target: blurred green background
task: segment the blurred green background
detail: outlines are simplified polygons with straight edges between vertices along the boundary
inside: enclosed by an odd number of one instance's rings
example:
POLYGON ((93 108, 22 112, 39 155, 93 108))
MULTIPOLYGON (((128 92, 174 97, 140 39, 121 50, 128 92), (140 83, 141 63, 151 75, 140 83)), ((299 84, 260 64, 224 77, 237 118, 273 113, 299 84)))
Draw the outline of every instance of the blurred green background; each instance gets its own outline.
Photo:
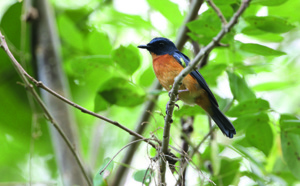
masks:
MULTIPOLYGON (((206 141, 199 150, 201 155, 194 156, 193 160, 204 174, 218 185, 300 185, 300 122, 298 118, 300 111, 299 78, 300 56, 300 13, 300 0, 253 0, 251 4, 232 31, 226 35, 221 41, 229 47, 217 47, 210 54, 208 64, 199 70, 218 99, 221 109, 229 108, 226 113, 232 120, 238 134, 233 140, 226 139, 218 129, 213 140, 206 141), (208 167, 207 163, 213 167, 213 174, 208 167)), ((144 136, 148 138, 153 133, 158 139, 162 139, 165 109, 168 98, 167 91, 153 91, 151 86, 155 80, 150 55, 145 51, 138 51, 137 45, 148 43, 152 38, 162 36, 175 41, 180 27, 189 10, 189 1, 171 0, 75 0, 51 0, 50 4, 55 12, 55 25, 59 35, 63 69, 67 77, 71 95, 71 101, 120 123, 133 130, 144 108, 143 104, 153 95, 159 94, 155 109, 151 113, 151 118, 144 136)), ((62 183, 47 125, 44 115, 28 96, 15 69, 4 51, 0 49, 0 141, 1 145, 0 162, 0 183, 38 183, 52 185, 61 185, 62 183)), ((75 124, 78 128, 81 154, 86 165, 94 176, 104 164, 105 158, 112 158, 117 151, 129 142, 130 138, 129 134, 100 120, 72 108, 76 118, 75 124)), ((0 28, 13 54, 29 73, 35 76, 36 70, 30 48, 31 44, 30 24, 22 21, 22 9, 24 1, 2 0, 0 4, 0 28)), ((223 28, 217 14, 204 2, 197 19, 187 24, 189 40, 182 51, 192 59, 194 56, 192 40, 202 48, 223 28)), ((180 118, 195 116, 194 129, 190 139, 194 144, 198 144, 209 130, 207 117, 201 109, 185 105, 179 101, 180 109, 175 109, 171 135, 171 144, 180 148, 181 138, 180 118)), ((137 151, 124 185, 141 185, 142 181, 137 173, 148 168, 150 164, 149 157, 155 156, 155 151, 143 142, 137 151)), ((215 3, 220 9, 228 21, 240 4, 239 0, 222 1, 215 0, 215 3)), ((193 169, 189 168, 187 185, 211 184, 193 169)), ((124 154, 120 153, 114 161, 114 167, 109 167, 112 172, 117 169, 124 154)), ((169 185, 174 185, 175 179, 170 173, 167 178, 169 185)), ((107 179, 113 179, 116 175, 112 174, 107 179)))

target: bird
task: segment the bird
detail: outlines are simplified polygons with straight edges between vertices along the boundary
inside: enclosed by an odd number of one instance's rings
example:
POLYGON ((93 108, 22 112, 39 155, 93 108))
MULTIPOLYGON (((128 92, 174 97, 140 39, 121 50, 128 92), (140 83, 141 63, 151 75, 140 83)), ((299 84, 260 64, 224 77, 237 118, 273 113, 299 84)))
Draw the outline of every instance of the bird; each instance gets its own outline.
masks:
MULTIPOLYGON (((201 107, 214 121, 223 133, 225 135, 231 139, 237 133, 233 125, 227 117, 220 111, 219 106, 216 99, 205 80, 198 70, 194 70, 184 78, 178 92, 178 99, 190 105, 197 105, 201 107)), ((162 37, 156 37, 151 40, 148 44, 144 45, 139 45, 138 48, 145 49, 149 51, 152 57, 153 69, 156 76, 161 85, 168 91, 170 91, 174 82, 174 78, 189 64, 190 60, 187 56, 179 51, 173 42, 166 38, 162 37)))

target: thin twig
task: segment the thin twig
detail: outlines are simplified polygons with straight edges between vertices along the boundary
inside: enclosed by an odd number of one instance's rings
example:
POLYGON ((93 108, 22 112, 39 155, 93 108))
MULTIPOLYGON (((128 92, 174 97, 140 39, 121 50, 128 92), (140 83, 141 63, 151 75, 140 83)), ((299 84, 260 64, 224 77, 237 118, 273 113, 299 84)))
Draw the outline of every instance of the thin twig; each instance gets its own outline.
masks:
MULTIPOLYGON (((228 24, 223 27, 223 28, 218 34, 206 47, 202 48, 198 54, 196 56, 189 64, 186 68, 181 71, 178 76, 174 79, 174 83, 171 90, 169 103, 170 103, 167 109, 166 113, 168 113, 165 118, 165 124, 163 136, 162 146, 161 150, 162 154, 168 154, 168 150, 170 131, 171 124, 172 120, 172 116, 174 108, 175 102, 175 98, 177 97, 179 88, 184 77, 188 75, 191 71, 193 71, 201 58, 206 54, 210 52, 213 48, 217 46, 220 41, 232 28, 237 22, 238 19, 244 11, 248 6, 251 0, 244 0, 237 12, 235 13, 228 24)), ((165 185, 165 180, 166 164, 163 160, 163 158, 162 157, 160 163, 161 185, 165 185)))
MULTIPOLYGON (((156 105, 156 101, 158 97, 158 95, 154 95, 149 97, 151 98, 145 104, 145 108, 144 108, 142 113, 137 121, 135 132, 139 134, 143 134, 146 129, 149 125, 145 123, 150 121, 151 116, 153 117, 152 113, 156 105)), ((125 154, 122 160, 122 163, 125 164, 130 165, 130 164, 139 145, 139 143, 135 143, 137 144, 132 145, 128 148, 127 149, 125 154)), ((117 176, 113 179, 110 185, 112 185, 116 186, 121 185, 120 183, 124 175, 126 174, 128 167, 123 166, 119 166, 117 170, 115 171, 117 176)), ((161 89, 161 86, 157 80, 153 85, 151 89, 152 90, 157 90, 161 89)), ((134 141, 138 139, 137 137, 133 136, 130 140, 130 142, 134 141)))
MULTIPOLYGON (((113 160, 120 152, 129 146, 135 143, 142 141, 144 141, 144 139, 138 139, 140 140, 136 140, 131 142, 120 149, 111 159, 106 165, 100 172, 99 174, 101 175, 113 160)), ((150 140, 150 138, 147 139, 150 140)))
MULTIPOLYGON (((21 65, 19 64, 11 53, 6 45, 6 47, 3 47, 5 51, 10 53, 11 54, 8 54, 10 58, 11 59, 18 70, 19 73, 23 75, 20 76, 27 76, 25 77, 24 77, 28 83, 24 82, 27 84, 29 84, 29 86, 33 86, 27 81, 26 77, 36 85, 36 86, 45 90, 59 99, 68 104, 78 109, 82 112, 93 116, 105 121, 118 127, 127 132, 131 135, 136 137, 139 139, 143 139, 143 141, 147 142, 156 149, 156 145, 145 138, 141 135, 131 130, 117 122, 105 117, 88 110, 81 106, 73 102, 62 96, 45 85, 40 81, 38 81, 27 73, 21 65)), ((5 42, 4 37, 0 32, 2 40, 5 42)))
MULTIPOLYGON (((184 153, 185 160, 181 166, 181 168, 183 171, 181 171, 180 175, 182 175, 184 170, 185 170, 187 166, 191 163, 194 164, 195 167, 197 167, 195 163, 192 161, 192 157, 197 153, 199 153, 198 149, 199 149, 202 144, 209 138, 211 134, 214 130, 216 127, 215 125, 204 137, 198 144, 196 147, 191 145, 192 149, 192 151, 189 156, 187 153, 184 153)), ((210 182, 214 184, 215 185, 213 181, 212 181, 208 178, 203 175, 201 171, 200 171, 202 176, 210 182)), ((178 180, 176 184, 176 185, 180 184, 179 181, 181 180, 178 180)), ((201 170, 196 168, 195 168, 196 170, 201 170)))
POLYGON ((217 14, 221 21, 223 26, 227 25, 227 23, 226 19, 220 9, 214 4, 213 0, 206 0, 206 1, 212 8, 217 14))
POLYGON ((92 185, 91 181, 85 170, 81 161, 72 144, 63 131, 52 116, 48 110, 46 106, 41 99, 33 87, 33 85, 29 83, 29 82, 25 76, 26 72, 22 67, 17 61, 9 49, 5 40, 5 39, 0 30, 0 47, 2 47, 13 63, 21 77, 21 78, 25 84, 26 88, 30 91, 34 98, 41 107, 45 114, 47 118, 53 125, 59 133, 60 135, 66 143, 77 162, 80 168, 83 175, 90 186, 92 185))
POLYGON ((59 99, 72 106, 78 109, 82 112, 93 116, 105 121, 118 127, 127 132, 131 135, 137 137, 138 139, 142 139, 146 142, 150 142, 148 143, 155 148, 156 148, 156 145, 145 138, 141 135, 133 131, 117 122, 105 117, 86 109, 83 107, 71 101, 57 93, 45 85, 40 81, 38 81, 29 75, 28 73, 24 72, 24 73, 36 86, 41 88, 45 90, 59 99))

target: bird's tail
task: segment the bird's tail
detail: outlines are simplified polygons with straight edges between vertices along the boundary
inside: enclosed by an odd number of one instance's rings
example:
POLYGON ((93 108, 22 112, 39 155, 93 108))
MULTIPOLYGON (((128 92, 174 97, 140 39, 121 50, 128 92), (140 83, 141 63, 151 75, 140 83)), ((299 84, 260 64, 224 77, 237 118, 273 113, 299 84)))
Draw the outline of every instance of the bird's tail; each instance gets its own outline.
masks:
POLYGON ((233 135, 236 134, 236 131, 234 127, 227 117, 222 113, 216 105, 212 104, 212 113, 210 115, 211 117, 221 130, 227 137, 232 138, 233 138, 233 135))

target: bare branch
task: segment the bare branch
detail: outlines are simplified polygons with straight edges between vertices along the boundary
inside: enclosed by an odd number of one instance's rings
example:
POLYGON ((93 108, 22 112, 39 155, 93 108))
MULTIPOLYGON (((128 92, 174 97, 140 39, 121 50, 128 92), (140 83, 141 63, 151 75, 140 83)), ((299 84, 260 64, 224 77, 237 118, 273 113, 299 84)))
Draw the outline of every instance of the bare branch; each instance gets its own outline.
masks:
POLYGON ((5 44, 4 36, 0 33, 2 47, 7 53, 14 64, 17 68, 18 72, 23 76, 22 80, 26 79, 27 83, 26 81, 25 83, 33 88, 31 84, 27 81, 26 77, 31 81, 38 87, 40 87, 64 102, 78 109, 82 112, 93 116, 105 121, 118 127, 127 132, 131 135, 136 137, 139 139, 143 139, 143 141, 147 142, 156 149, 156 145, 145 138, 141 135, 129 129, 117 122, 88 110, 81 106, 71 101, 57 93, 45 85, 40 81, 38 81, 27 73, 24 69, 16 60, 9 50, 6 43, 5 44), (5 45, 2 44, 4 43, 5 45))
POLYGON ((220 9, 214 4, 213 0, 206 0, 206 1, 213 9, 217 14, 221 21, 223 26, 227 25, 227 23, 226 19, 220 9))
POLYGON ((0 30, 0 47, 2 47, 9 57, 13 63, 21 77, 21 78, 25 84, 26 89, 32 94, 34 98, 41 107, 43 110, 47 118, 53 125, 63 139, 66 143, 71 152, 75 158, 80 168, 83 175, 90 186, 92 185, 91 181, 88 176, 79 157, 75 149, 70 141, 67 137, 63 130, 60 127, 50 113, 36 91, 34 89, 32 84, 30 84, 25 75, 27 74, 27 73, 17 61, 14 57, 12 53, 10 51, 5 40, 5 39, 0 30))
MULTIPOLYGON (((223 27, 223 28, 213 40, 205 47, 200 50, 200 51, 196 56, 189 64, 186 68, 182 70, 178 76, 174 79, 174 83, 170 92, 171 92, 170 96, 169 105, 166 112, 168 113, 165 118, 165 124, 163 136, 162 146, 162 150, 161 150, 163 154, 168 154, 168 147, 169 143, 170 129, 172 121, 172 116, 174 108, 175 102, 175 98, 177 97, 179 88, 184 77, 188 75, 191 71, 193 71, 201 58, 206 54, 210 52, 213 48, 217 46, 220 41, 232 28, 237 22, 238 19, 248 6, 251 0, 244 0, 237 12, 235 13, 228 24, 223 27)), ((165 185, 165 180, 166 164, 163 160, 162 157, 160 163, 161 185, 165 185)))
POLYGON ((53 125, 59 133, 68 146, 74 156, 80 167, 83 174, 87 180, 90 186, 91 185, 92 185, 84 169, 83 165, 72 144, 61 129, 46 107, 33 87, 33 85, 29 83, 28 79, 33 82, 36 86, 41 88, 45 90, 59 99, 68 104, 80 110, 83 112, 103 120, 118 127, 127 132, 131 135, 136 137, 142 141, 149 143, 152 147, 157 148, 155 144, 148 139, 143 137, 143 136, 129 129, 117 122, 88 110, 77 104, 71 101, 57 93, 42 83, 42 82, 38 81, 27 73, 24 69, 18 62, 10 51, 5 40, 5 39, 0 30, 0 47, 2 47, 9 57, 13 63, 16 68, 17 71, 21 77, 21 78, 25 84, 26 88, 32 93, 34 97, 45 113, 47 118, 53 125))

